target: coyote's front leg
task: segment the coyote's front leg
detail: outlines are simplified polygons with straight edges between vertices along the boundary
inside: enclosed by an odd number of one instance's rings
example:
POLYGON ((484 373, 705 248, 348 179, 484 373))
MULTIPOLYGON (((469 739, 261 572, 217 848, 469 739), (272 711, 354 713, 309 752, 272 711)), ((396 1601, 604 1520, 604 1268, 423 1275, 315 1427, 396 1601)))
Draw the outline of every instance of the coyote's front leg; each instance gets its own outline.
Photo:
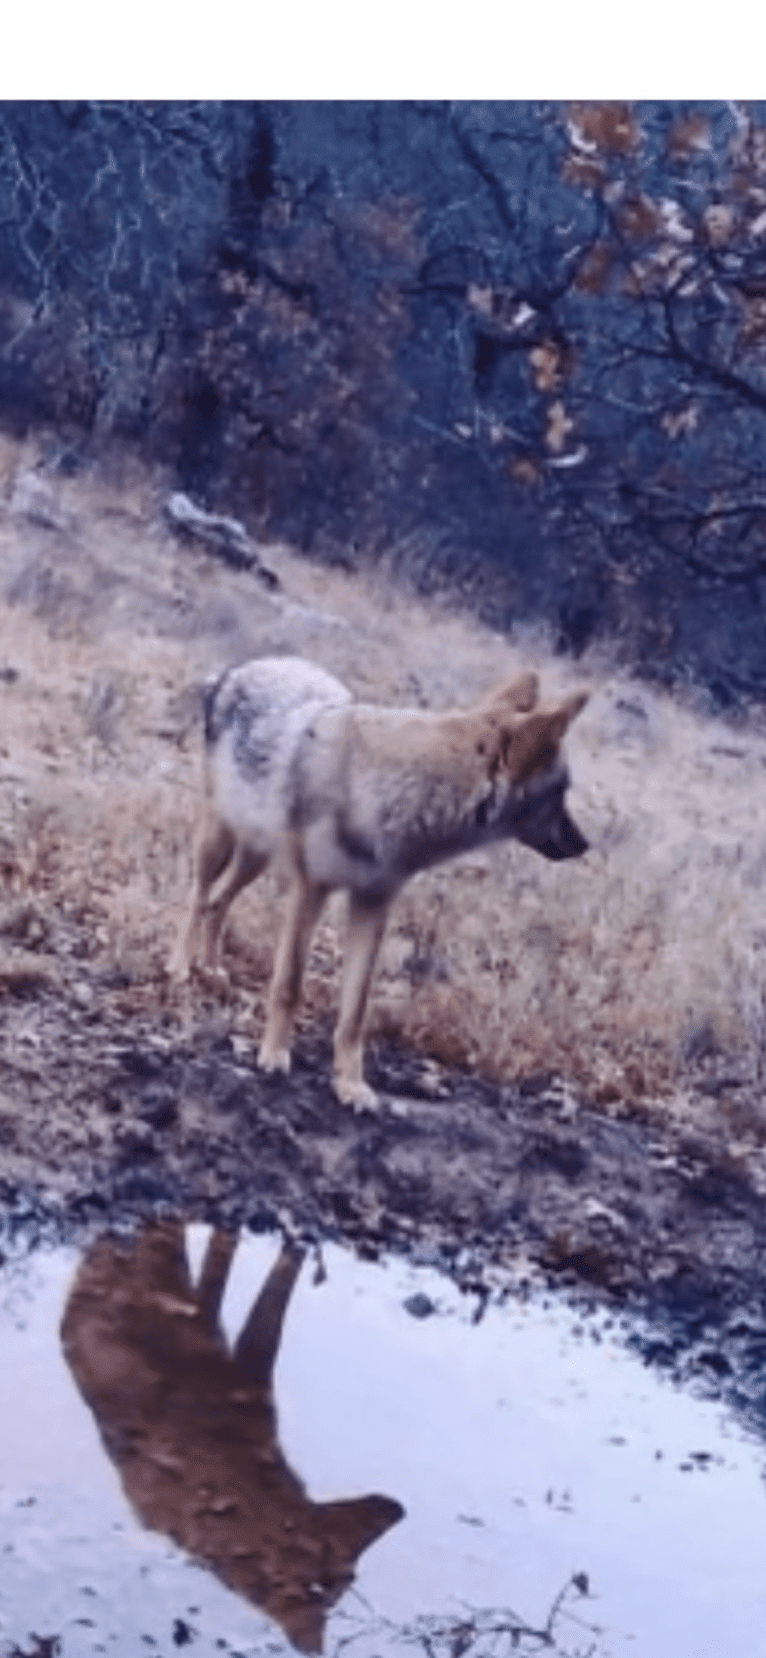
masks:
POLYGON ((338 1099, 358 1110, 377 1108, 377 1096, 363 1078, 363 1044, 364 1022, 370 985, 387 918, 388 899, 369 900, 351 892, 349 896, 349 914, 339 1017, 334 1039, 334 1088, 338 1099))

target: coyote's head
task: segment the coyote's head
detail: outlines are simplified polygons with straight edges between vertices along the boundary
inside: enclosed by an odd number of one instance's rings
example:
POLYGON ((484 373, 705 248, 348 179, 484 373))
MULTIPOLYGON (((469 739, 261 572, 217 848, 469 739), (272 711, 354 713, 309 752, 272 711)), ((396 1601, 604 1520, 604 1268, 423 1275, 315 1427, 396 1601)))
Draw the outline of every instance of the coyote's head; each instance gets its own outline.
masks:
POLYGON ((485 805, 485 820, 491 834, 516 839, 555 862, 580 856, 588 850, 588 842, 567 812, 565 798, 571 779, 559 748, 567 727, 587 701, 587 692, 578 692, 547 708, 537 707, 538 683, 535 674, 527 674, 521 679, 495 688, 483 705, 494 738, 489 746, 492 793, 485 805))

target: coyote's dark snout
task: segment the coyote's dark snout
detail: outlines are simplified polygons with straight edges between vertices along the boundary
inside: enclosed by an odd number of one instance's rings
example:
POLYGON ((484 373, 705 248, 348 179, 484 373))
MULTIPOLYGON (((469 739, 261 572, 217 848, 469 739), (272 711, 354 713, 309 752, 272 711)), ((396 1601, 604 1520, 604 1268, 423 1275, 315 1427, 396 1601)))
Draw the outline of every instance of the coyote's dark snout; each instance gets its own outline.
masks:
POLYGON ((588 842, 566 811, 562 811, 558 822, 549 837, 540 845, 539 850, 544 856, 553 861, 558 861, 582 856, 588 849, 588 842))
POLYGON ((561 780, 553 779, 541 793, 540 798, 530 802, 528 811, 521 813, 514 838, 551 861, 561 861, 582 856, 588 849, 588 842, 566 809, 565 794, 569 784, 569 777, 562 767, 561 780))
POLYGON ((537 675, 529 674, 501 683, 471 709, 438 713, 355 704, 346 688, 322 669, 293 658, 257 660, 225 673, 205 698, 206 810, 197 856, 197 877, 189 915, 171 962, 171 971, 185 977, 198 946, 206 966, 216 970, 221 926, 232 899, 277 856, 290 875, 287 917, 277 950, 259 1064, 269 1071, 289 1071, 291 1033, 311 934, 329 892, 340 887, 349 892, 349 922, 339 1017, 334 1040, 334 1088, 340 1100, 360 1108, 376 1101, 362 1074, 364 1013, 390 901, 411 876, 441 861, 500 840, 516 839, 549 859, 560 861, 584 854, 587 843, 564 807, 569 778, 560 750, 561 739, 587 698, 581 691, 547 706, 539 704, 537 675))

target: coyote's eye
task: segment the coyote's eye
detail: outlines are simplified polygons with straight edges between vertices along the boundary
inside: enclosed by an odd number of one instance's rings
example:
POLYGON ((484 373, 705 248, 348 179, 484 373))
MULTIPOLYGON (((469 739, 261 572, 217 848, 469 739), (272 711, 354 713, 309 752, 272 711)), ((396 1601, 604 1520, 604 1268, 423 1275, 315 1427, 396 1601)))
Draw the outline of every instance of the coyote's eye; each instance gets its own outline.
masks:
POLYGON ((477 744, 477 754, 481 756, 485 754, 486 751, 484 742, 480 740, 477 744))

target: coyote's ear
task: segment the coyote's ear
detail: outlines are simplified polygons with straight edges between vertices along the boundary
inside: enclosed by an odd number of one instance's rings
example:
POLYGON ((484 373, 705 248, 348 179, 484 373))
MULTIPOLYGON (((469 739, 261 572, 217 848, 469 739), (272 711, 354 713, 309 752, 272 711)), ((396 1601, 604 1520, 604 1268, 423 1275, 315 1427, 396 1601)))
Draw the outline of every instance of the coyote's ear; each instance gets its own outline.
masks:
POLYGON ((567 724, 572 721, 588 702, 590 694, 589 689, 583 687, 577 691, 572 693, 565 700, 563 706, 567 712, 567 724))
POLYGON ((501 682, 488 693, 481 706, 499 714, 508 713, 529 713, 537 704, 539 693, 539 680, 537 674, 529 671, 511 681, 501 682))
POLYGON ((533 713, 513 719, 502 732, 501 747, 502 758, 514 782, 521 783, 527 780, 535 771, 552 762, 556 754, 560 733, 557 714, 546 711, 533 713))
POLYGON ((572 693, 550 710, 550 732, 556 742, 560 741, 570 724, 588 701, 589 693, 585 688, 572 693))
POLYGON ((553 763, 556 758, 559 744, 568 726, 587 700, 587 692, 582 691, 571 695, 553 708, 537 710, 514 720, 503 733, 502 746, 503 758, 515 782, 524 782, 535 772, 553 763))

